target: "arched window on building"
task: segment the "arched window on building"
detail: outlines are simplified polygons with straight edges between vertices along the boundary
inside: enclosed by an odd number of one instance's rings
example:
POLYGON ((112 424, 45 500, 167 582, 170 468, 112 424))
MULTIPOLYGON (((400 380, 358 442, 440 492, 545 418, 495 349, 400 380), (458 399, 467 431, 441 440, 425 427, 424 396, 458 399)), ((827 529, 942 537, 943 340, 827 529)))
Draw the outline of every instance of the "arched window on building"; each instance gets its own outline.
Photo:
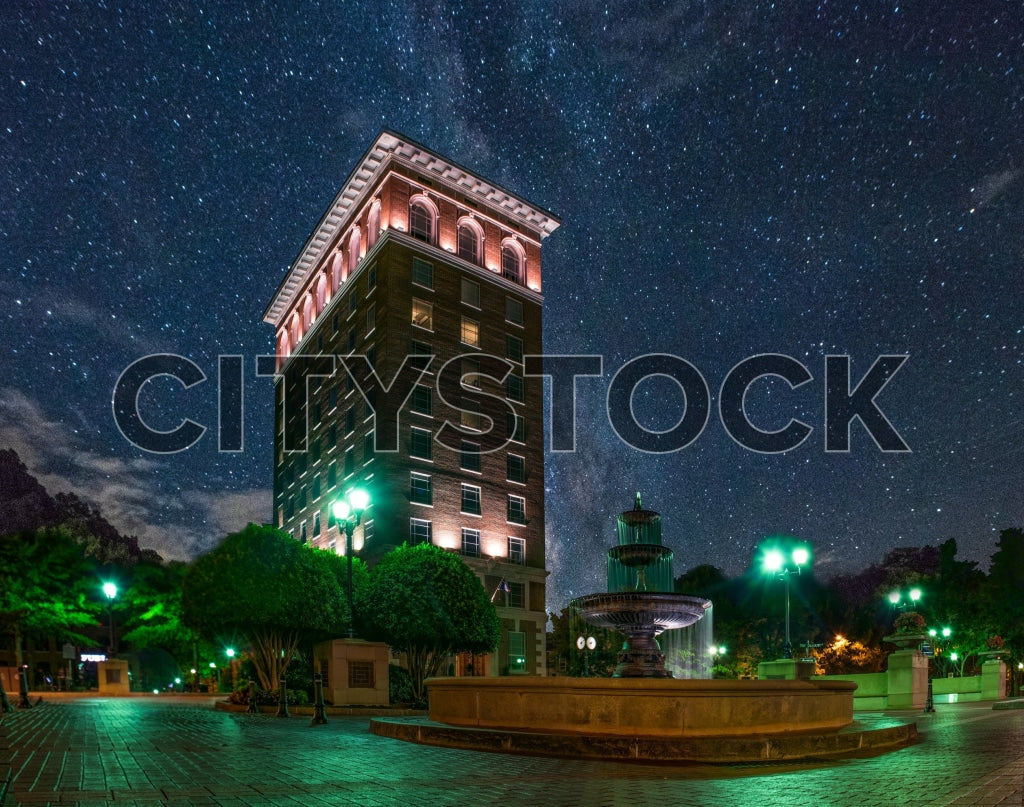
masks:
POLYGON ((343 256, 340 250, 332 256, 330 273, 331 275, 331 285, 332 297, 336 295, 341 284, 342 278, 342 272, 343 256))
POLYGON ((374 246, 378 239, 380 230, 380 226, 381 206, 379 200, 374 200, 371 205, 368 215, 367 234, 367 252, 374 246))
POLYGON ((307 293, 304 298, 302 310, 302 321, 303 333, 308 332, 315 319, 315 315, 313 307, 313 297, 311 293, 307 293))
POLYGON ((327 288, 326 273, 321 273, 318 279, 316 287, 316 295, 315 299, 316 305, 315 311, 317 317, 324 309, 327 302, 327 288))
POLYGON ((427 243, 434 244, 436 240, 436 225, 438 214, 437 208, 431 200, 424 196, 419 195, 414 197, 410 200, 409 215, 409 231, 412 236, 427 243))
POLYGON ((289 340, 291 349, 294 349, 300 343, 303 333, 299 314, 297 311, 292 314, 289 330, 290 339, 289 340))
POLYGON ((463 217, 458 223, 457 256, 469 262, 479 266, 482 253, 482 230, 477 222, 469 217, 463 217))
POLYGON ((512 239, 506 239, 501 245, 501 273, 504 278, 521 285, 525 285, 525 257, 522 247, 512 239))
POLYGON ((357 226, 353 230, 348 240, 348 276, 350 276, 355 272, 360 256, 360 231, 357 226))

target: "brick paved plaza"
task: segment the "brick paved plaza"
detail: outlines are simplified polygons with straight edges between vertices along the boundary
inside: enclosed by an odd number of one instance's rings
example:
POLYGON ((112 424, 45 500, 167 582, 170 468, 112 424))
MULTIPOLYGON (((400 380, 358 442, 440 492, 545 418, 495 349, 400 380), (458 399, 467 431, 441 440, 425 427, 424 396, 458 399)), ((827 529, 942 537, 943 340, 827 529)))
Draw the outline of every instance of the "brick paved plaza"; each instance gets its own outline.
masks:
POLYGON ((883 806, 1024 804, 1024 709, 994 711, 989 704, 940 705, 936 716, 916 716, 923 740, 914 746, 879 756, 824 764, 717 766, 668 766, 597 762, 479 753, 414 745, 370 735, 366 717, 331 717, 327 725, 311 727, 309 717, 280 718, 214 711, 210 698, 155 696, 114 699, 87 697, 51 700, 36 708, 4 715, 0 733, 0 785, 10 769, 12 780, 2 807, 13 805, 191 804, 198 805, 512 805, 691 805, 695 807, 803 805, 883 806))

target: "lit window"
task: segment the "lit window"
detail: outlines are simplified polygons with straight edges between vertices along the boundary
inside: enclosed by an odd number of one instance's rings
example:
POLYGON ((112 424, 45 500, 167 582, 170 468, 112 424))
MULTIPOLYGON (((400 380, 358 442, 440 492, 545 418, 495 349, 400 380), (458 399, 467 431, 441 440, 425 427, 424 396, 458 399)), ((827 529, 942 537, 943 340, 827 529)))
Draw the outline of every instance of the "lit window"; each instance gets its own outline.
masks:
POLYGON ((525 498, 523 497, 509 494, 508 499, 508 509, 507 520, 512 523, 521 524, 526 525, 525 502, 525 498))
POLYGON ((432 505, 432 481, 430 476, 422 474, 413 473, 410 477, 410 500, 414 503, 432 505))
POLYGON ((519 483, 525 483, 525 460, 522 456, 511 454, 507 454, 507 480, 519 483))
POLYGON ((479 402, 469 399, 461 399, 460 423, 464 428, 478 431, 482 431, 482 420, 479 408, 480 406, 479 402))
POLYGON ((525 564, 525 539, 517 537, 508 537, 508 556, 509 562, 517 564, 525 564))
POLYGON ((480 284, 465 277, 461 281, 461 301, 466 304, 480 309, 480 284))
POLYGON ((477 486, 462 484, 461 489, 461 512, 478 515, 481 515, 481 489, 477 486))
POLYGON ((480 372, 480 362, 477 358, 468 357, 462 359, 461 368, 461 372, 462 376, 461 381, 462 385, 474 389, 479 389, 481 381, 480 372))
POLYGON ((461 548, 462 554, 472 557, 479 557, 480 553, 480 530, 463 528, 461 532, 462 534, 462 544, 461 548))
POLYGON ((432 526, 430 521, 416 518, 410 519, 410 543, 414 545, 421 543, 431 543, 432 537, 432 526))
POLYGON ((462 317, 461 322, 461 340, 463 343, 473 347, 479 347, 479 322, 466 317, 462 317))
POLYGON ((427 302, 413 297, 412 306, 412 324, 419 327, 429 330, 433 330, 432 311, 432 304, 427 302))

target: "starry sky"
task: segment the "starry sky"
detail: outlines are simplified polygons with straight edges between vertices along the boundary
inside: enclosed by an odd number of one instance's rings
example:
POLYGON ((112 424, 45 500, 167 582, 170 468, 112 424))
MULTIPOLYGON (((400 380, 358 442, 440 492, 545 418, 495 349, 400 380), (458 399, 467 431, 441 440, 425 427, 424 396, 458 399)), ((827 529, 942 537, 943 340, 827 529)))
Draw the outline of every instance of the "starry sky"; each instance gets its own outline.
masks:
MULTIPOLYGON (((382 128, 395 129, 559 215, 564 224, 543 244, 546 352, 601 354, 605 376, 578 380, 576 452, 546 454, 549 610, 604 586, 604 552, 614 539, 613 518, 641 489, 645 504, 661 512, 677 575, 702 562, 739 575, 767 534, 791 534, 812 543, 819 576, 851 571, 881 560, 888 549, 956 538, 962 558, 986 562, 1002 528, 1024 525, 1024 315, 1021 304, 1024 239, 1024 23, 1015 4, 899 3, 577 2, 57 3, 10 1, 0 7, 0 293, 0 446, 14 448, 50 491, 73 490, 100 507, 113 523, 169 557, 192 558, 247 521, 271 518, 272 384, 247 369, 244 452, 217 453, 217 356, 270 353, 273 333, 260 317, 282 277, 348 173, 382 128), (678 355, 699 368, 712 393, 712 415, 700 437, 681 451, 650 455, 622 443, 608 423, 606 397, 611 377, 625 363, 648 352, 678 355), (848 454, 824 452, 824 357, 848 354, 855 383, 882 353, 910 356, 876 401, 912 451, 884 454, 856 421, 848 454), (209 377, 190 389, 157 379, 145 388, 140 406, 154 428, 172 429, 186 416, 211 428, 197 445, 176 455, 145 454, 121 437, 110 413, 113 384, 131 361, 158 351, 184 355, 209 377), (717 416, 718 387, 734 364, 761 352, 792 355, 814 378, 794 391, 780 378, 762 378, 747 391, 750 419, 769 431, 797 417, 815 428, 803 445, 783 454, 756 454, 730 440, 717 416)), ((655 376, 638 385, 631 400, 636 420, 649 430, 669 430, 682 416, 684 397, 672 380, 655 376)))

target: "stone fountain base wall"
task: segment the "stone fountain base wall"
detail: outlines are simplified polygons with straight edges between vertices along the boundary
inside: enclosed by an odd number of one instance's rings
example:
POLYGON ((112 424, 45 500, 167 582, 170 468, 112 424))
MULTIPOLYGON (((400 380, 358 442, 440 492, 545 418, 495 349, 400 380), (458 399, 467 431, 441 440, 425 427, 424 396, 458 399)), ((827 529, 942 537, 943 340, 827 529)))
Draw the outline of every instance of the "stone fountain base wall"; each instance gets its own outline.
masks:
POLYGON ((846 681, 754 681, 655 679, 583 679, 530 677, 500 678, 437 678, 427 680, 431 720, 455 726, 626 736, 674 737, 700 737, 771 734, 801 731, 837 730, 852 723, 854 683, 846 681))

